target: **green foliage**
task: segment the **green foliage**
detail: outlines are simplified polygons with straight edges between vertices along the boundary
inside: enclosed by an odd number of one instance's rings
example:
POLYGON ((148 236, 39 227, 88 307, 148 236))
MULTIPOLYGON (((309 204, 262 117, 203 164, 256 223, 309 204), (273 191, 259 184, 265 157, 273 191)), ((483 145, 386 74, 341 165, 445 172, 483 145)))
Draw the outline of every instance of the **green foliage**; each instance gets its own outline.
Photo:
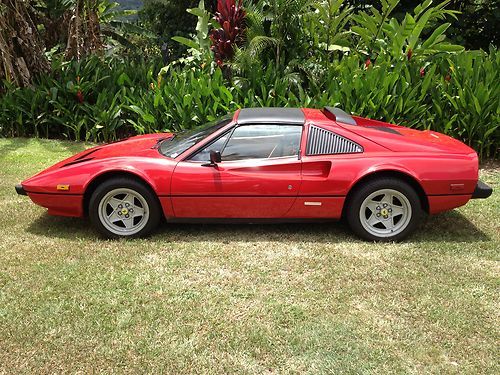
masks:
POLYGON ((169 44, 171 54, 172 58, 179 58, 187 49, 182 45, 171 41, 172 37, 177 36, 187 38, 195 31, 196 23, 196 18, 186 12, 187 9, 197 7, 199 0, 145 0, 144 5, 139 14, 139 19, 146 27, 160 38, 169 44))
POLYGON ((212 54, 210 48, 209 30, 210 20, 210 14, 205 9, 204 0, 200 0, 197 8, 186 9, 188 13, 197 17, 196 32, 195 36, 191 39, 181 36, 175 36, 171 39, 189 48, 191 57, 195 60, 200 61, 210 61, 212 54))
POLYGON ((450 30, 450 37, 457 43, 461 44, 470 49, 480 49, 478 48, 488 49, 491 44, 497 47, 500 45, 500 29, 498 25, 500 24, 500 0, 462 0, 452 2, 453 8, 461 12, 456 21, 452 22, 450 30))
POLYGON ((346 28, 346 24, 350 21, 352 8, 344 4, 344 0, 319 0, 313 4, 315 11, 310 15, 309 22, 309 33, 313 40, 314 45, 326 51, 329 56, 325 61, 329 62, 333 56, 332 52, 339 51, 344 52, 348 52, 350 43, 349 38, 349 32, 346 28))
POLYGON ((350 29, 359 36, 358 49, 365 50, 368 55, 373 58, 382 53, 387 53, 397 59, 406 55, 409 60, 413 56, 423 59, 438 52, 455 53, 465 49, 461 46, 455 45, 446 41, 444 33, 451 23, 436 24, 436 21, 444 19, 448 16, 454 16, 456 12, 445 8, 451 0, 446 0, 432 7, 432 0, 426 0, 414 8, 413 14, 407 13, 401 23, 395 18, 389 18, 400 0, 381 0, 382 8, 380 12, 374 7, 370 8, 370 12, 362 11, 352 17, 356 24, 350 29), (433 33, 427 38, 423 37, 423 31, 432 26, 436 27, 433 33))
POLYGON ((62 62, 55 60, 52 73, 39 78, 34 87, 20 89, 5 83, 5 91, 0 98, 0 134, 6 136, 30 136, 99 141, 111 141, 128 135, 162 131, 176 131, 194 127, 242 107, 322 107, 326 105, 337 105, 355 114, 424 130, 432 129, 460 139, 477 150, 481 157, 497 157, 500 140, 500 87, 497 83, 500 55, 494 47, 489 51, 462 51, 462 47, 449 43, 443 35, 451 24, 440 20, 455 13, 445 8, 448 0, 433 6, 432 0, 426 0, 399 20, 391 16, 400 0, 381 0, 381 7, 364 6, 356 14, 347 0, 296 1, 292 0, 263 0, 247 7, 246 46, 236 50, 235 59, 224 72, 213 63, 208 38, 210 19, 202 1, 188 12, 199 18, 194 38, 174 37, 177 41, 190 47, 190 55, 161 68, 159 61, 147 61, 143 58, 88 58, 79 62, 62 62))
POLYGON ((142 97, 148 95, 149 80, 159 69, 159 64, 130 59, 125 61, 113 59, 102 60, 94 56, 80 62, 74 61, 63 63, 59 61, 54 62, 53 74, 40 77, 34 88, 19 88, 9 85, 4 95, 0 98, 0 133, 7 136, 33 136, 51 138, 63 138, 79 140, 87 140, 108 141, 137 132, 155 131, 155 127, 135 114, 129 107, 140 102, 142 97))
POLYGON ((312 81, 290 70, 284 73, 272 66, 255 68, 244 77, 225 78, 219 68, 183 68, 171 66, 164 68, 158 79, 154 78, 160 67, 158 63, 148 64, 134 60, 121 61, 114 59, 106 61, 94 57, 79 63, 74 62, 58 65, 53 75, 42 77, 35 89, 10 87, 0 100, 0 133, 5 136, 31 136, 98 141, 111 141, 128 135, 162 131, 175 131, 194 127, 242 107, 279 106, 320 108, 326 105, 338 105, 356 114, 399 124, 423 130, 432 129, 460 139, 475 148, 482 157, 497 157, 500 140, 500 89, 497 83, 500 64, 500 55, 496 49, 489 52, 467 52, 443 58, 425 67, 422 76, 421 67, 416 60, 394 62, 390 57, 380 56, 376 63, 366 69, 363 58, 356 55, 346 56, 330 66, 320 79, 312 81), (84 101, 78 101, 80 91, 84 101))
POLYGON ((477 150, 481 156, 498 156, 500 141, 500 89, 499 82, 500 54, 496 51, 490 51, 490 59, 486 58, 487 55, 481 52, 460 54, 452 58, 447 59, 443 66, 449 66, 449 80, 439 78, 437 87, 433 92, 433 112, 436 117, 433 123, 444 125, 443 131, 457 137, 477 150))
POLYGON ((305 33, 307 19, 306 15, 311 11, 313 0, 261 0, 255 5, 246 6, 247 16, 247 30, 246 34, 247 47, 239 50, 236 54, 237 69, 244 70, 250 66, 257 64, 262 60, 267 61, 283 69, 294 60, 307 54, 310 46, 305 33))
MULTIPOLYGON (((461 12, 452 17, 447 17, 446 22, 452 23, 447 31, 447 35, 452 42, 463 46, 468 49, 480 49, 487 50, 490 44, 498 48, 500 44, 500 29, 498 26, 500 23, 500 0, 451 0, 447 6, 447 9, 461 12)), ((414 8, 420 4, 423 0, 402 0, 395 8, 393 12, 394 17, 400 22, 404 19, 407 13, 411 13, 414 8)), ((346 0, 355 11, 364 10, 370 7, 375 7, 379 12, 381 9, 381 5, 378 1, 366 0, 346 0)), ((432 31, 428 30, 423 32, 424 37, 429 36, 432 31)))
POLYGON ((345 0, 334 0, 298 1, 278 0, 274 1, 262 0, 255 5, 247 7, 248 20, 246 34, 247 44, 236 51, 235 58, 231 65, 236 75, 248 76, 255 67, 274 65, 284 75, 292 73, 300 75, 306 81, 320 81, 337 59, 341 59, 344 55, 355 54, 374 61, 379 57, 384 60, 391 59, 395 62, 412 59, 423 65, 441 55, 451 55, 462 51, 464 47, 452 44, 445 38, 445 31, 450 27, 450 23, 442 21, 447 17, 454 17, 457 12, 446 8, 450 0, 435 4, 429 0, 415 6, 412 13, 407 13, 400 21, 391 15, 401 0, 381 0, 379 4, 366 4, 355 12, 351 6, 352 2, 345 0))

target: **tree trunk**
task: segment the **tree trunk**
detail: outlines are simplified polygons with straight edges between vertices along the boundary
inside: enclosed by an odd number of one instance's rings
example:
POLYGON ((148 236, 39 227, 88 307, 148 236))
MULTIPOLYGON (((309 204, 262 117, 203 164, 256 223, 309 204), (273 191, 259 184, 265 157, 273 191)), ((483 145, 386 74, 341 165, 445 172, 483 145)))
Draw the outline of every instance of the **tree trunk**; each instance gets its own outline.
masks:
POLYGON ((40 73, 50 71, 50 65, 44 53, 44 45, 41 39, 36 26, 29 11, 29 4, 24 0, 0 0, 0 80, 4 79, 20 86, 27 86, 31 84, 33 77, 40 73))
POLYGON ((98 12, 98 0, 76 0, 75 5, 72 11, 72 15, 69 24, 68 40, 65 55, 67 59, 75 58, 79 60, 84 56, 93 53, 102 51, 103 47, 101 36, 98 12))

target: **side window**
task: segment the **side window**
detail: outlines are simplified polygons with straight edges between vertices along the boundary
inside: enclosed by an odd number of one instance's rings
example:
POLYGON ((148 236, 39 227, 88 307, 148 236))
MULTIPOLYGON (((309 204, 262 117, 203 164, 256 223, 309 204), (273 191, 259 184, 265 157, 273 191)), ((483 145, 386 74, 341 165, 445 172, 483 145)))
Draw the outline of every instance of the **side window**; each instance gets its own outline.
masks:
POLYGON ((222 151, 222 149, 227 140, 228 137, 231 132, 229 132, 231 131, 227 132, 216 140, 201 150, 199 151, 188 160, 193 161, 197 161, 208 162, 210 159, 210 152, 213 151, 222 151))
POLYGON ((302 126, 292 125, 245 125, 236 128, 223 151, 222 156, 222 161, 229 161, 251 159, 261 159, 291 156, 298 156, 302 131, 302 126))
POLYGON ((362 146, 357 143, 328 130, 315 126, 310 126, 308 136, 306 151, 306 155, 320 155, 335 154, 358 153, 364 152, 362 146))

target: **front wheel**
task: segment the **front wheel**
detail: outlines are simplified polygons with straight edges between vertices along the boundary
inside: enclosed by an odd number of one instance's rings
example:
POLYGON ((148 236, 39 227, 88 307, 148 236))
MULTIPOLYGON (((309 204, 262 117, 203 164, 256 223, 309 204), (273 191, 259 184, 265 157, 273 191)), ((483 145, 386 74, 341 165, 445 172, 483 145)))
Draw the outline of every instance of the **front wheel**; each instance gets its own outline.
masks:
POLYGON ((156 198, 153 192, 143 184, 133 179, 121 177, 108 180, 99 185, 92 195, 90 200, 89 209, 89 216, 92 223, 97 230, 105 236, 109 238, 134 237, 141 237, 146 235, 156 228, 160 220, 161 215, 159 206, 156 198))
POLYGON ((419 196, 411 186, 403 181, 391 178, 381 178, 367 183, 354 191, 347 207, 346 216, 351 229, 362 238, 373 241, 400 241, 412 233, 418 225, 423 213, 419 196))

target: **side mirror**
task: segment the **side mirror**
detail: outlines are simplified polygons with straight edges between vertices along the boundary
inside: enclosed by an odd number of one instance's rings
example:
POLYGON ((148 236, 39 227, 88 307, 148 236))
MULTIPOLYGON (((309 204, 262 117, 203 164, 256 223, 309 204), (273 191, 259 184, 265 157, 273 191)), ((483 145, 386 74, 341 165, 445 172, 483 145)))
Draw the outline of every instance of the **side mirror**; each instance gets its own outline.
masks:
POLYGON ((214 150, 210 151, 210 163, 204 164, 201 165, 204 167, 216 167, 219 162, 220 164, 221 160, 222 160, 220 151, 212 151, 214 150))
POLYGON ((210 151, 210 162, 215 165, 216 164, 220 163, 222 160, 220 151, 212 151, 214 150, 210 151))

